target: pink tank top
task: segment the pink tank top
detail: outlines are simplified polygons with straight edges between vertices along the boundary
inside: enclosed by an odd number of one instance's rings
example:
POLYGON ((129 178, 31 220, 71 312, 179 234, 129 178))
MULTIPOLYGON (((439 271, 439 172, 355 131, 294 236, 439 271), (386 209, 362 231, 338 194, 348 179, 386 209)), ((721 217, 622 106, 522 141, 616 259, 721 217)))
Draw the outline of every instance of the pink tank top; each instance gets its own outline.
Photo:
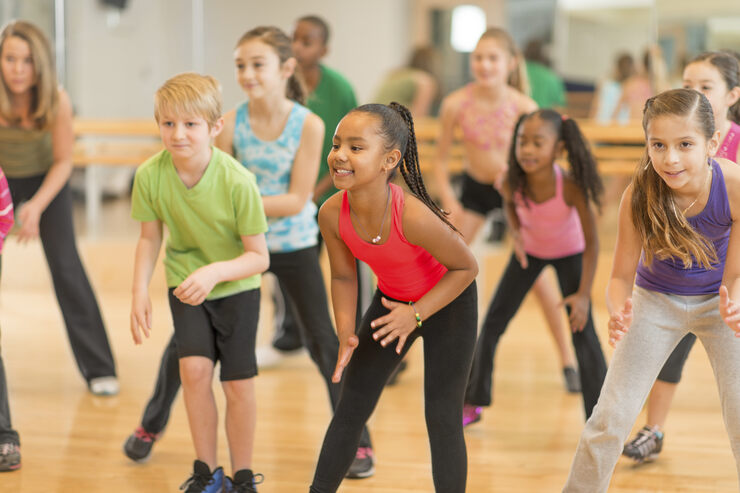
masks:
POLYGON ((458 115, 458 123, 462 131, 464 140, 483 150, 488 150, 492 148, 505 149, 509 147, 513 131, 518 115, 517 106, 512 102, 508 102, 491 112, 482 112, 476 108, 473 96, 473 84, 471 83, 465 88, 466 98, 460 108, 458 115))
POLYGON ((555 196, 541 203, 536 203, 529 199, 525 202, 520 193, 516 193, 514 199, 518 218, 521 226, 520 231, 526 252, 533 256, 544 259, 550 259, 561 258, 583 252, 585 248, 585 240, 579 216, 575 207, 567 205, 563 197, 563 184, 562 171, 559 166, 554 165, 556 180, 556 189, 555 196))
POLYGON ((725 136, 715 156, 715 157, 724 158, 735 162, 737 159, 737 154, 740 143, 740 125, 730 120, 731 125, 729 131, 725 136))
POLYGON ((401 301, 417 301, 433 287, 448 270, 427 251, 422 247, 409 243, 403 234, 402 223, 404 204, 404 192, 398 185, 390 184, 392 197, 391 212, 390 234, 383 244, 372 244, 359 237, 351 222, 349 203, 346 190, 342 195, 342 202, 339 219, 339 232, 342 239, 355 257, 368 264, 378 278, 378 287, 384 294, 401 301))

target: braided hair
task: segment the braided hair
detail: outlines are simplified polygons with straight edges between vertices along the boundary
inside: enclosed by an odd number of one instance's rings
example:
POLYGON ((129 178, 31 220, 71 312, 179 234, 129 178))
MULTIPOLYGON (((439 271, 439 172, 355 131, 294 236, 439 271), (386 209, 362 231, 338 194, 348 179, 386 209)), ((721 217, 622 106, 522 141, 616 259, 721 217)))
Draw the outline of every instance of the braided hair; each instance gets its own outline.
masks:
POLYGON ((404 106, 396 102, 392 102, 388 105, 378 104, 365 104, 354 109, 349 113, 358 112, 367 113, 377 116, 380 121, 380 133, 385 143, 386 151, 396 148, 401 151, 402 157, 395 168, 389 175, 389 180, 395 176, 395 170, 399 169, 404 180, 412 194, 425 204, 446 224, 455 231, 460 233, 450 222, 447 218, 448 213, 439 207, 429 195, 423 182, 419 164, 418 153, 413 121, 410 111, 404 106))

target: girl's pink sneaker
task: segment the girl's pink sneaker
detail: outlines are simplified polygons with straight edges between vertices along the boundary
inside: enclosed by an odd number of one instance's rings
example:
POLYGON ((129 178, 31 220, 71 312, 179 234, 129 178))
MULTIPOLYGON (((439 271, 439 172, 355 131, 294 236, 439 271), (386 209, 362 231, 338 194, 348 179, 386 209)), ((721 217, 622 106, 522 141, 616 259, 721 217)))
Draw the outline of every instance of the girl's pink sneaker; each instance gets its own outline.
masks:
POLYGON ((463 408, 463 428, 469 425, 477 422, 481 420, 482 411, 482 407, 468 404, 465 404, 463 408))

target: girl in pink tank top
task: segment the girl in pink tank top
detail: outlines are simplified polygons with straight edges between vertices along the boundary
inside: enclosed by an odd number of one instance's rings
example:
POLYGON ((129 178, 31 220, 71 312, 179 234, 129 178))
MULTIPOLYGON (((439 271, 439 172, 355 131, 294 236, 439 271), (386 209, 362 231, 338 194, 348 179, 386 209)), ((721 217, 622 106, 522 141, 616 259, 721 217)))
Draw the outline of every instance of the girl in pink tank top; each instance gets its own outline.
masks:
POLYGON ((603 187, 596 169, 596 163, 576 123, 552 110, 540 110, 521 117, 514 130, 515 145, 509 159, 509 169, 503 192, 514 243, 514 251, 499 284, 482 326, 477 345, 473 367, 467 389, 464 413, 465 425, 481 420, 482 406, 489 406, 492 400, 493 362, 498 341, 526 295, 545 266, 552 265, 556 271, 565 304, 568 310, 574 347, 579 369, 585 414, 588 418, 597 400, 606 372, 606 363, 595 331, 590 308, 590 292, 596 268, 598 246, 593 205, 599 207, 603 187), (565 149, 572 172, 566 175, 555 162, 565 149))
POLYGON ((417 338, 422 338, 424 346, 425 385, 424 394, 435 492, 465 493, 467 463, 462 424, 462 404, 473 355, 477 325, 476 261, 461 236, 427 194, 420 172, 413 123, 410 112, 402 105, 392 103, 388 106, 378 104, 364 105, 350 112, 338 125, 328 159, 329 169, 335 185, 340 191, 326 201, 319 212, 319 223, 330 258, 332 300, 340 346, 333 382, 343 381, 342 393, 326 435, 310 491, 314 493, 336 492, 354 458, 363 425, 371 414, 389 377, 417 338), (356 287, 355 257, 367 263, 378 277, 378 289, 359 327, 355 327, 356 287), (410 193, 391 182, 396 169, 400 171, 410 193))

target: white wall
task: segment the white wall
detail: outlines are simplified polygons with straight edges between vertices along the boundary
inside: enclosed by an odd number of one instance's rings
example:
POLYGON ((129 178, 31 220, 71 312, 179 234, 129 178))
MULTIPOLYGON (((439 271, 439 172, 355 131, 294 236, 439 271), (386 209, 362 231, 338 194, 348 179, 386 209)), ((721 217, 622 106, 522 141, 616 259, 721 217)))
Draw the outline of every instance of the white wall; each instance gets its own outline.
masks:
MULTIPOLYGON (((96 0, 67 1, 68 61, 68 87, 78 115, 86 117, 113 118, 146 118, 152 116, 152 96, 157 87, 174 73, 193 69, 191 48, 192 22, 190 0, 129 0, 127 8, 122 11, 117 25, 108 23, 116 17, 96 0)), ((265 24, 275 25, 290 33, 294 20, 302 15, 315 14, 325 18, 331 27, 330 53, 325 60, 326 64, 342 72, 354 86, 360 103, 369 99, 378 83, 387 71, 403 63, 410 48, 410 36, 407 31, 410 24, 410 0, 375 0, 368 2, 361 0, 206 0, 204 16, 205 30, 205 71, 218 78, 224 89, 224 108, 231 108, 244 97, 234 81, 232 55, 234 45, 239 36, 252 27, 265 24)))

